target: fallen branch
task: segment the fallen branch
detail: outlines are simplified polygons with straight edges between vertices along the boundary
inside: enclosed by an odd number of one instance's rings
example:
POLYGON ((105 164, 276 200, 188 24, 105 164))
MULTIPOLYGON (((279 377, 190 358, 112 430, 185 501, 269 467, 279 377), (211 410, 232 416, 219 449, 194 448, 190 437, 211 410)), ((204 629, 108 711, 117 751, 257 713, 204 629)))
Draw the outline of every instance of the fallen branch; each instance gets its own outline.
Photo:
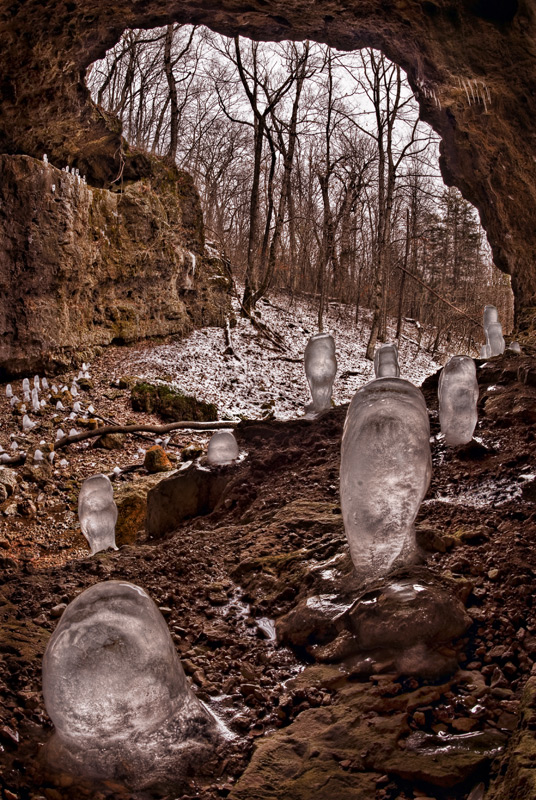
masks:
POLYGON ((221 420, 212 422, 181 421, 160 426, 156 425, 112 425, 82 432, 75 435, 63 437, 55 443, 55 450, 63 449, 71 444, 112 433, 129 433, 146 432, 158 434, 158 435, 181 429, 188 430, 200 430, 207 431, 225 428, 236 428, 240 421, 234 420, 225 421, 221 420))
POLYGON ((440 300, 442 302, 447 305, 458 313, 466 318, 475 325, 481 328, 483 323, 476 320, 447 300, 418 277, 399 264, 395 264, 395 266, 414 280, 440 300))

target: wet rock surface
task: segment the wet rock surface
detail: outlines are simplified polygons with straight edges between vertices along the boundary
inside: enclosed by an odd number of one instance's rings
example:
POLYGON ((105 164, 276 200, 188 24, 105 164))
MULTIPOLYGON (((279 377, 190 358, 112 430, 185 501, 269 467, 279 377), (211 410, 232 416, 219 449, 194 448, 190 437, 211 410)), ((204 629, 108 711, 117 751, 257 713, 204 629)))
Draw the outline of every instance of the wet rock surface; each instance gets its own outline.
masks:
MULTIPOLYGON (((0 740, 1 784, 6 797, 111 798, 195 797, 204 799, 364 798, 368 800, 463 799, 483 780, 493 800, 531 796, 533 790, 532 749, 534 745, 532 671, 536 656, 536 622, 533 609, 536 521, 534 505, 521 491, 535 464, 534 425, 514 416, 505 427, 501 418, 484 413, 488 397, 509 396, 522 387, 506 355, 492 361, 499 374, 491 384, 484 369, 479 369, 481 411, 476 433, 485 449, 476 456, 433 439, 433 480, 417 521, 417 531, 426 532, 426 561, 379 583, 360 587, 353 572, 343 530, 338 497, 338 467, 345 408, 335 408, 319 421, 241 423, 236 432, 240 447, 250 454, 233 468, 221 500, 210 514, 183 521, 161 541, 134 544, 90 558, 71 544, 61 550, 57 539, 47 560, 28 555, 20 545, 22 516, 6 517, 6 532, 0 546, 3 584, 0 593, 0 740), (77 782, 67 775, 44 778, 34 757, 52 730, 40 697, 41 656, 64 607, 83 590, 100 580, 131 580, 146 589, 164 615, 187 675, 198 697, 222 718, 234 735, 200 771, 185 778, 180 788, 162 784, 141 791, 114 781, 97 785, 77 782), (415 636, 404 613, 412 608, 422 615, 415 636), (312 612, 302 626, 289 624, 305 608, 312 612), (425 673, 417 669, 424 661, 439 669, 425 673), (428 607, 419 595, 432 599, 428 607)), ((434 380, 423 386, 431 413, 432 436, 439 434, 434 380)), ((40 514, 39 487, 24 480, 14 487, 16 504, 30 491, 40 514)))

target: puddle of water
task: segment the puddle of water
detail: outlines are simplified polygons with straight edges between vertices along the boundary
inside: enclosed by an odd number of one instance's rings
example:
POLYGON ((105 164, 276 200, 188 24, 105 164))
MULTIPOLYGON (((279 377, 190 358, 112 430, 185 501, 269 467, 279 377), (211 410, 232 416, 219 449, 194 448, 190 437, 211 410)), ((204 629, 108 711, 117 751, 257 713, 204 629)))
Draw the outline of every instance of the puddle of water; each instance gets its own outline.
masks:
POLYGON ((342 613, 349 609, 352 603, 343 603, 334 595, 316 595, 308 598, 306 604, 310 608, 323 612, 330 615, 337 615, 342 613))
POLYGON ((499 507, 521 496, 521 489, 518 483, 513 482, 508 479, 497 479, 493 480, 484 481, 473 489, 469 489, 464 491, 460 491, 455 488, 450 492, 435 495, 435 496, 424 501, 423 506, 427 505, 434 502, 441 502, 469 506, 475 508, 483 508, 488 506, 499 507))
POLYGON ((507 740, 506 736, 497 731, 479 731, 460 734, 428 734, 418 731, 410 735, 406 741, 406 748, 428 755, 466 752, 471 751, 480 753, 490 756, 494 756, 503 750, 507 740))

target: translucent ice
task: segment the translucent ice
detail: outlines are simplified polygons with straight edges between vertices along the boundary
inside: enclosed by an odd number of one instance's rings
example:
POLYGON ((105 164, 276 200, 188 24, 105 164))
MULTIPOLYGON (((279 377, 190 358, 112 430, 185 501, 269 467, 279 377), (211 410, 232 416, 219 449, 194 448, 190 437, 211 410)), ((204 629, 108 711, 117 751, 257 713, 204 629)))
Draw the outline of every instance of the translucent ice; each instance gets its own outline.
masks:
POLYGON ((34 453, 33 459, 34 463, 38 463, 43 461, 44 457, 42 451, 38 449, 36 449, 34 453))
POLYGON ((305 349, 304 360, 305 371, 312 397, 312 403, 306 407, 307 414, 316 415, 330 409, 332 389, 337 369, 334 338, 328 333, 317 333, 310 338, 305 349))
POLYGON ((75 382, 72 383, 70 391, 71 391, 71 395, 74 397, 78 396, 78 388, 75 382))
POLYGON ((59 399, 56 404, 56 409, 59 410, 64 410, 65 408, 63 404, 59 399))
POLYGON ((477 404, 479 392, 476 374, 476 369, 473 359, 465 356, 454 356, 447 363, 441 372, 438 391, 439 401, 439 416, 441 427, 447 445, 454 446, 465 444, 471 441, 478 417, 477 410, 477 404))
POLYGON ((66 435, 62 429, 60 428, 59 428, 56 434, 56 441, 60 440, 62 438, 66 435))
POLYGON ((430 428, 426 405, 421 391, 408 381, 400 378, 378 378, 367 384, 355 394, 347 413, 342 442, 340 484, 342 514, 353 563, 362 577, 373 578, 386 573, 395 566, 410 562, 414 558, 416 548, 413 524, 429 484, 431 476, 430 428))
POLYGON ((503 337, 501 324, 498 322, 493 322, 488 325, 487 332, 487 341, 490 347, 492 357, 504 353, 505 347, 505 341, 503 337))
POLYGON ((13 392, 11 384, 7 384, 6 389, 6 396, 9 400, 10 399, 13 397, 13 392))
POLYGON ((32 430, 36 423, 32 422, 28 416, 29 415, 25 415, 23 416, 22 425, 23 431, 26 433, 32 430))
POLYGON ((39 391, 40 385, 40 380, 38 375, 35 375, 34 378, 34 388, 38 389, 39 391))
POLYGON ((483 318, 483 324, 484 330, 486 333, 490 324, 494 323, 499 321, 498 312, 497 308, 492 305, 487 305, 484 307, 483 318))
POLYGON ((385 377, 399 377, 400 373, 398 358, 398 351, 395 344, 383 344, 376 351, 374 361, 374 366, 376 378, 385 377))
POLYGON ((30 385, 29 380, 28 378, 24 378, 22 384, 22 388, 23 392, 25 392, 29 393, 30 389, 30 385))
POLYGON ((516 341, 512 341, 509 345, 508 350, 519 354, 521 353, 521 349, 520 344, 516 341))
POLYGON ((42 386, 43 390, 47 390, 49 388, 48 386, 48 382, 46 378, 47 377, 43 377, 42 382, 42 386))
POLYGON ((85 480, 81 487, 78 500, 78 514, 82 532, 89 544, 92 555, 108 548, 118 549, 115 543, 115 529, 118 513, 113 494, 113 487, 109 479, 104 474, 98 474, 85 480))
POLYGON ((207 460, 210 465, 221 465, 228 464, 237 459, 239 454, 239 450, 237 442, 233 433, 228 431, 218 431, 214 433, 209 442, 207 453, 207 460))
POLYGON ((32 410, 35 412, 40 411, 41 407, 37 388, 33 388, 31 395, 32 405, 32 410))
POLYGON ((18 397, 19 396, 13 395, 10 400, 10 405, 13 406, 18 403, 20 402, 20 401, 18 397))
POLYGON ((480 358, 484 358, 486 359, 491 357, 491 349, 489 345, 490 344, 485 344, 481 346, 480 353, 480 358))
POLYGON ((46 709, 55 726, 55 734, 58 739, 55 750, 69 767, 89 776, 115 777, 128 762, 130 771, 142 770, 166 756, 164 731, 173 736, 167 747, 186 748, 202 727, 214 727, 215 720, 194 695, 189 685, 162 614, 143 589, 125 581, 106 581, 90 586, 68 605, 47 645, 43 660, 43 693, 46 709))

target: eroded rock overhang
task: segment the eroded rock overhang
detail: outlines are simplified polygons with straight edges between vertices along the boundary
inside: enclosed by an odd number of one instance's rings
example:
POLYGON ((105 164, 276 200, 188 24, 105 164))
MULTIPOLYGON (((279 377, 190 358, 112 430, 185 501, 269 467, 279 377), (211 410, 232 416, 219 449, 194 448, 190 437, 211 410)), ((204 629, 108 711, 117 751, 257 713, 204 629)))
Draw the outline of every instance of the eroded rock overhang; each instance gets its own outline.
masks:
POLYGON ((125 28, 148 28, 173 22, 204 24, 227 35, 239 34, 265 40, 313 39, 344 50, 375 46, 404 69, 420 103, 420 114, 441 136, 441 168, 446 184, 455 185, 478 208, 499 268, 511 274, 519 321, 528 322, 536 312, 536 166, 534 116, 536 101, 536 31, 534 7, 530 0, 325 0, 313 4, 306 0, 217 0, 148 0, 142 3, 75 0, 41 4, 36 1, 5 5, 0 20, 0 35, 4 46, 0 52, 1 152, 39 156, 46 151, 56 163, 67 163, 79 168, 93 185, 107 186, 120 174, 124 182, 151 174, 151 163, 145 154, 133 150, 122 140, 119 122, 93 104, 84 83, 85 69, 117 41, 125 28))

